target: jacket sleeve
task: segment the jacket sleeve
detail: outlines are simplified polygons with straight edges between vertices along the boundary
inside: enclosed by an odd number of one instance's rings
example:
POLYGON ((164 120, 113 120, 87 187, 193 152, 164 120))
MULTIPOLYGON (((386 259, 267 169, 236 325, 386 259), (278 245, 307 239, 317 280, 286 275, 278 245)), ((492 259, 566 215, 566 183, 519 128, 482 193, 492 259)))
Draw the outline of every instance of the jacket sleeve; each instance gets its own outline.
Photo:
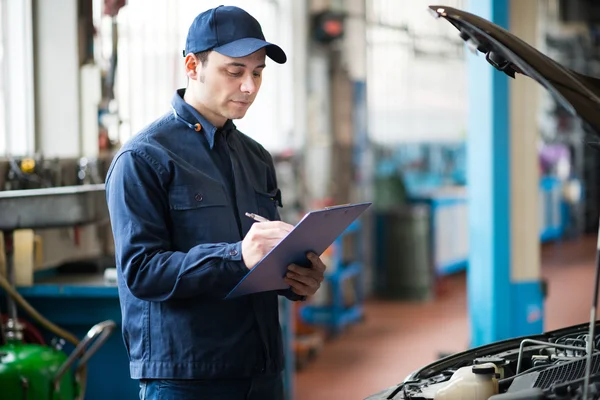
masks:
POLYGON ((222 298, 247 274, 248 270, 242 260, 241 242, 227 243, 199 244, 186 252, 172 250, 168 226, 169 207, 167 190, 163 184, 166 173, 161 166, 144 153, 128 151, 119 155, 113 163, 106 179, 106 194, 115 245, 116 264, 119 277, 135 297, 148 301, 164 301, 176 298, 180 299, 200 295, 222 298))

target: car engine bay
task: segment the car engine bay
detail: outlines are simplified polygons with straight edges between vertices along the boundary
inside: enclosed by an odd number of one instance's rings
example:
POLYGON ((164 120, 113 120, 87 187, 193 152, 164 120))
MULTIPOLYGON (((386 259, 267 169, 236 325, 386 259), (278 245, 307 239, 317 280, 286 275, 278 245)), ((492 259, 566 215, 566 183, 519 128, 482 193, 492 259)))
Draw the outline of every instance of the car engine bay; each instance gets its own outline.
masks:
MULTIPOLYGON (((510 400, 519 399, 567 399, 600 398, 600 350, 594 350, 589 378, 588 393, 584 396, 583 388, 586 380, 586 359, 589 346, 589 323, 537 336, 513 339, 446 357, 412 374, 402 383, 370 397, 371 400, 380 399, 431 399, 435 400, 474 399, 510 400)), ((596 335, 592 348, 597 349, 600 342, 600 335, 596 335)))

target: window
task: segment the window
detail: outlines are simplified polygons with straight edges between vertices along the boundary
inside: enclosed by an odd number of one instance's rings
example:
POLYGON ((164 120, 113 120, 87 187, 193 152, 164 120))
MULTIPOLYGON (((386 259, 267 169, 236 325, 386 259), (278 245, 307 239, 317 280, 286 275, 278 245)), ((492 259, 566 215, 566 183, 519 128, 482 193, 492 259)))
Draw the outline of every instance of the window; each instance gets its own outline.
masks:
POLYGON ((0 156, 21 156, 31 154, 34 149, 34 114, 33 65, 32 12, 31 1, 0 0, 0 156))
MULTIPOLYGON (((370 6, 368 33, 368 87, 369 131, 371 139, 379 144, 390 145, 412 141, 462 141, 467 121, 467 82, 466 59, 463 54, 464 42, 459 38, 455 28, 445 21, 433 19, 427 11, 427 2, 408 0, 375 0, 367 2, 370 6)), ((445 0, 444 5, 465 9, 466 0, 445 0)))

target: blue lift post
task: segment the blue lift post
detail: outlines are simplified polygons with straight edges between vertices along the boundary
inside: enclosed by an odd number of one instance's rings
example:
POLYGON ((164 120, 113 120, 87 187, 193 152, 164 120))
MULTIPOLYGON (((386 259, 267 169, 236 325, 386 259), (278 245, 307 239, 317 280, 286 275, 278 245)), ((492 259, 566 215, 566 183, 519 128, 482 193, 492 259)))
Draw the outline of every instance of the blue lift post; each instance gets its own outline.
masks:
MULTIPOLYGON (((543 328, 543 302, 539 282, 511 282, 511 178, 510 113, 509 78, 503 73, 496 70, 483 59, 483 55, 469 54, 467 63, 469 84, 469 108, 467 161, 470 244, 469 266, 467 274, 468 301, 471 329, 471 346, 477 346, 512 337, 541 332, 543 328)), ((510 30, 510 0, 470 0, 468 11, 510 30)))

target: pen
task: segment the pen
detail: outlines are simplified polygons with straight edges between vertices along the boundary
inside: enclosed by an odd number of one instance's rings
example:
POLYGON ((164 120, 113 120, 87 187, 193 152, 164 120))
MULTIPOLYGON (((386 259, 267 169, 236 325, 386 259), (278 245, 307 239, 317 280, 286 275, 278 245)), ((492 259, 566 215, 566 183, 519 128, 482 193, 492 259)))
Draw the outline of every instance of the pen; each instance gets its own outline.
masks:
POLYGON ((269 220, 257 214, 251 213, 246 212, 245 215, 248 217, 253 219, 258 222, 269 222, 269 220))

